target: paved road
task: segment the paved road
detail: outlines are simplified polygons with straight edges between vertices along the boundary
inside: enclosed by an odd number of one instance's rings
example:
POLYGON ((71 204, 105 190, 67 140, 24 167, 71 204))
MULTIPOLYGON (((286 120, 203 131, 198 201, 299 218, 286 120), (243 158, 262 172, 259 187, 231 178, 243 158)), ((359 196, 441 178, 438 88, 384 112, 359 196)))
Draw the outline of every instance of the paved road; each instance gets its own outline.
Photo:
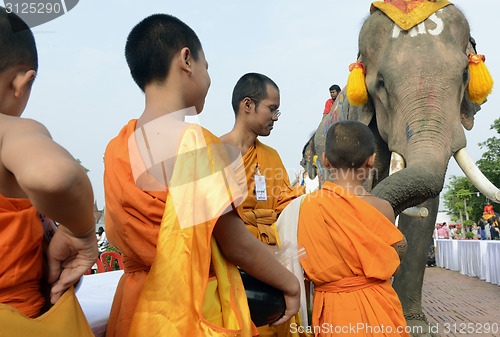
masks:
POLYGON ((437 328, 441 337, 466 337, 471 336, 500 337, 500 286, 449 270, 437 267, 428 267, 425 272, 422 299, 422 305, 428 321, 434 325, 434 329, 437 328))

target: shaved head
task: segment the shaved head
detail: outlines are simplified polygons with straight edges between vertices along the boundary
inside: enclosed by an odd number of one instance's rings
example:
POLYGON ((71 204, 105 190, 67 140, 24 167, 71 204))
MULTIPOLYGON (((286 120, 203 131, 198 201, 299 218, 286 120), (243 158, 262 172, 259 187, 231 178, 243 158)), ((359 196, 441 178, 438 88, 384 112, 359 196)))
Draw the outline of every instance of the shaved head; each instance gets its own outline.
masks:
POLYGON ((347 120, 335 123, 329 130, 327 134, 325 146, 325 153, 328 160, 333 167, 339 169, 360 168, 367 159, 374 153, 375 149, 374 137, 370 129, 365 125, 359 122, 347 120))

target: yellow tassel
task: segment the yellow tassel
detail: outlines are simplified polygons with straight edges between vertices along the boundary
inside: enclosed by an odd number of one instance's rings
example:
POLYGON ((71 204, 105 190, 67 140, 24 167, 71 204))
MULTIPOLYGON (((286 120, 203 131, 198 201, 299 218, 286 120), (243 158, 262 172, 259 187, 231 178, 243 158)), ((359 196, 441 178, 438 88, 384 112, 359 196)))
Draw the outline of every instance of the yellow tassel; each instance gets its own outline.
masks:
POLYGON ((314 155, 313 160, 313 164, 316 168, 317 167, 317 163, 318 155, 314 155))
POLYGON ((491 93, 493 85, 493 80, 489 72, 484 63, 485 59, 484 55, 469 54, 469 68, 470 78, 469 83, 467 88, 470 101, 474 103, 482 104, 486 99, 487 96, 491 93))
POLYGON ((354 63, 349 66, 350 74, 348 78, 347 87, 347 95, 350 104, 357 105, 364 105, 368 100, 368 96, 366 88, 365 79, 365 73, 366 73, 363 63, 359 62, 354 63))

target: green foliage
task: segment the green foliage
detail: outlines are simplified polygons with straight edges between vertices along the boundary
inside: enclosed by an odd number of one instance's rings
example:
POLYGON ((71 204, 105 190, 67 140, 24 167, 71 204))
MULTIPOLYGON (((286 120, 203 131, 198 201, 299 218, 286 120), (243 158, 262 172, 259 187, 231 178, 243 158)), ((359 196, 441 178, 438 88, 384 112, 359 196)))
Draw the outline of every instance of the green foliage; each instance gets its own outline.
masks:
POLYGON ((455 216, 454 216, 449 219, 453 222, 455 222, 459 219, 455 216))
POLYGON ((464 220, 464 225, 468 227, 473 226, 474 221, 472 220, 464 220))
POLYGON ((466 177, 451 176, 449 185, 446 186, 447 190, 443 195, 444 203, 449 213, 453 215, 455 219, 454 221, 458 220, 461 212, 464 221, 466 218, 464 206, 464 199, 466 200, 467 210, 470 219, 477 219, 481 216, 486 199, 466 177), (479 192, 479 198, 477 195, 479 192))
POLYGON ((79 164, 83 167, 86 173, 90 172, 90 170, 86 168, 86 167, 82 165, 82 163, 80 159, 76 159, 79 164))
MULTIPOLYGON (((500 176, 499 172, 500 164, 500 137, 492 137, 483 142, 479 144, 481 148, 485 148, 486 150, 483 154, 481 159, 477 163, 478 167, 489 180, 496 186, 500 186, 500 176)), ((500 136, 500 117, 494 121, 494 122, 490 129, 494 129, 500 136)), ((497 213, 500 211, 499 205, 493 203, 494 209, 497 213)))
POLYGON ((473 239, 474 237, 474 233, 470 232, 466 232, 465 235, 467 239, 473 239))
MULTIPOLYGON (((465 177, 452 176, 449 185, 446 186, 446 191, 443 196, 444 202, 449 214, 455 215, 458 219, 461 211, 463 219, 465 219, 464 199, 466 200, 467 208, 470 219, 477 221, 481 217, 487 201, 486 197, 480 193, 477 197, 478 189, 465 177)), ((476 164, 486 177, 496 186, 500 186, 500 176, 499 172, 500 162, 500 137, 491 137, 484 142, 479 143, 480 147, 486 149, 482 157, 476 164)), ((495 130, 500 134, 500 118, 495 120, 491 128, 495 130)), ((492 203, 495 212, 500 212, 500 208, 499 204, 492 203)))
MULTIPOLYGON (((108 246, 105 251, 111 251, 119 253, 121 255, 122 255, 120 251, 114 247, 112 246, 108 246)), ((113 263, 113 265, 112 269, 115 270, 119 270, 120 268, 119 264, 117 259, 115 259, 113 263)), ((110 258, 107 258, 109 264, 109 262, 110 258)))

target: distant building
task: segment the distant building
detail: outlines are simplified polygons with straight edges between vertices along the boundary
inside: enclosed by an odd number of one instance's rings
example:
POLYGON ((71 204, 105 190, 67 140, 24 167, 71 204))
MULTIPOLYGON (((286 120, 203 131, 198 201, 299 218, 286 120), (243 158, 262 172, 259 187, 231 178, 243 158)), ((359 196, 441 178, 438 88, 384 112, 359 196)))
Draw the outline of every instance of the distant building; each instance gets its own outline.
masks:
POLYGON ((105 226, 104 217, 105 219, 104 213, 104 209, 99 210, 97 205, 97 201, 95 201, 94 208, 94 215, 96 223, 96 232, 99 227, 103 227, 104 231, 105 230, 105 226))

